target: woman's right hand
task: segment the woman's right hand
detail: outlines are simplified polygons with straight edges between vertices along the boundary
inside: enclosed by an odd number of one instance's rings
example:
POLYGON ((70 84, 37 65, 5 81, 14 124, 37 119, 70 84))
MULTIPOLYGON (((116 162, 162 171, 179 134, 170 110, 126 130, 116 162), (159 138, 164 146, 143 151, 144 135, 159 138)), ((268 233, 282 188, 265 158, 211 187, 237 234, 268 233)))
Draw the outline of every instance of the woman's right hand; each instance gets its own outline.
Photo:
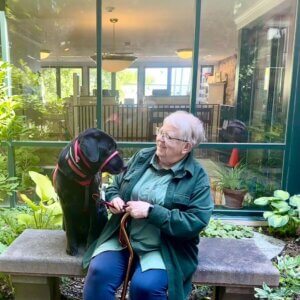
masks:
POLYGON ((110 201, 110 204, 114 206, 112 208, 110 205, 109 209, 113 214, 117 214, 124 213, 125 211, 126 204, 125 203, 120 197, 118 197, 114 198, 114 199, 110 201))

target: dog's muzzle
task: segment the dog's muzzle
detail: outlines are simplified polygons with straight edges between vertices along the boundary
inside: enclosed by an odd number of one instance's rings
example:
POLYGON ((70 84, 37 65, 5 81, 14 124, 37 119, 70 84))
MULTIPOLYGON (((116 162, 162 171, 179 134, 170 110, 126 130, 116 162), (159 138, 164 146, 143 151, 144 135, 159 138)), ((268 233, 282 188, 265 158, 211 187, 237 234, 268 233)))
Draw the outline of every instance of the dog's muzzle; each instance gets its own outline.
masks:
POLYGON ((113 152, 102 164, 99 169, 100 172, 102 172, 103 168, 109 163, 112 158, 119 154, 119 153, 117 150, 113 152))

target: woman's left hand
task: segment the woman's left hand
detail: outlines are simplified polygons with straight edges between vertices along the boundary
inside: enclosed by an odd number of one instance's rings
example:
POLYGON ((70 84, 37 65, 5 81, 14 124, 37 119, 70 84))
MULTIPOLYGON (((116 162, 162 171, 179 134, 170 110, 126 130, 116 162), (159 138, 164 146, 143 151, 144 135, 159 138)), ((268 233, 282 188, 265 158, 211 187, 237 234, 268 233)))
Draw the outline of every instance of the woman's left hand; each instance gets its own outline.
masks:
POLYGON ((137 200, 139 201, 129 201, 125 204, 129 205, 126 208, 126 212, 129 212, 131 217, 135 219, 146 218, 148 217, 148 213, 150 205, 148 202, 137 200))

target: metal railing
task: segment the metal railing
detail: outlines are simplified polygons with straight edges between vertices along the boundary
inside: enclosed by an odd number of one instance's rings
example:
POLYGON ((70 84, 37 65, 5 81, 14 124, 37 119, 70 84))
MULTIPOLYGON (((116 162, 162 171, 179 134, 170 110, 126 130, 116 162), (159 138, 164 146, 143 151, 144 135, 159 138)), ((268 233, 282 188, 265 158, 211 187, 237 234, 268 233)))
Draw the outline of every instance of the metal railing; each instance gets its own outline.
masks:
MULTIPOLYGON (((102 125, 102 129, 119 141, 153 141, 155 137, 155 128, 161 126, 163 119, 169 114, 175 111, 180 110, 189 111, 189 105, 182 105, 178 104, 168 105, 120 105, 111 104, 103 106, 102 125)), ((88 128, 95 127, 97 123, 96 110, 96 104, 77 104, 67 106, 66 123, 71 136, 75 136, 80 132, 88 128)), ((200 104, 196 106, 196 114, 203 123, 208 143, 218 141, 218 133, 223 110, 222 105, 216 104, 200 104)), ((234 111, 234 106, 226 106, 226 115, 230 113, 232 116, 234 111)))

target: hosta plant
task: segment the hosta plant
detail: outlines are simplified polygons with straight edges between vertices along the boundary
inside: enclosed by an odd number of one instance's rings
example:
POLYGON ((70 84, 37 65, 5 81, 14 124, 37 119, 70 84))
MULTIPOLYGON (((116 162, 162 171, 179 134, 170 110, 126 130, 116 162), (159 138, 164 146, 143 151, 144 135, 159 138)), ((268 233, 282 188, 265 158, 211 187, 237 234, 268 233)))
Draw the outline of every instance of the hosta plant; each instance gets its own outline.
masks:
POLYGON ((206 237, 210 237, 231 238, 239 239, 244 238, 249 238, 253 237, 253 229, 250 227, 245 226, 241 225, 237 225, 233 224, 225 223, 220 220, 211 219, 207 227, 200 234, 201 236, 206 237))
POLYGON ((280 274, 279 286, 275 288, 271 288, 264 283, 262 288, 255 288, 255 298, 263 299, 278 300, 290 300, 299 299, 295 297, 300 294, 300 255, 293 257, 287 255, 282 257, 277 257, 278 262, 275 265, 278 270, 279 270, 280 274))
POLYGON ((39 198, 39 202, 37 203, 30 199, 24 194, 20 194, 20 198, 24 201, 29 208, 31 213, 23 213, 18 215, 18 223, 25 225, 26 228, 48 229, 56 228, 60 228, 62 223, 62 212, 58 197, 55 191, 49 178, 48 177, 33 171, 30 171, 29 174, 31 178, 36 184, 36 194, 39 198))
POLYGON ((264 212, 263 216, 267 220, 269 225, 272 232, 284 235, 294 236, 298 233, 300 224, 300 195, 295 195, 290 197, 290 195, 288 192, 281 190, 275 190, 272 197, 261 197, 254 200, 254 204, 262 206, 268 206, 272 210, 264 212))

